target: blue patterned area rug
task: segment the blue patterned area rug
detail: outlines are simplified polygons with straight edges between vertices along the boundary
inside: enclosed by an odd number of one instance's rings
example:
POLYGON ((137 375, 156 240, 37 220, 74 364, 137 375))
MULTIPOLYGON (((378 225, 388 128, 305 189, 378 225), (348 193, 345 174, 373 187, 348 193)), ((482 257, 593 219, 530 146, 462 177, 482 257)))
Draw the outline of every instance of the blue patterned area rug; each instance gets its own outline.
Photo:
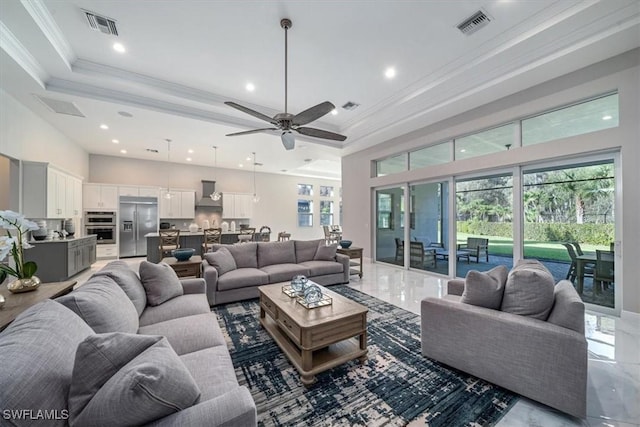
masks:
POLYGON ((517 396, 496 386, 423 357, 420 346, 420 318, 416 315, 344 285, 330 287, 336 292, 368 307, 368 355, 364 365, 355 360, 317 375, 317 382, 308 388, 301 383, 299 374, 281 350, 259 323, 259 303, 257 299, 224 305, 214 308, 226 338, 239 383, 248 387, 255 401, 260 426, 397 426, 416 425, 433 427, 492 426, 517 402, 517 396))

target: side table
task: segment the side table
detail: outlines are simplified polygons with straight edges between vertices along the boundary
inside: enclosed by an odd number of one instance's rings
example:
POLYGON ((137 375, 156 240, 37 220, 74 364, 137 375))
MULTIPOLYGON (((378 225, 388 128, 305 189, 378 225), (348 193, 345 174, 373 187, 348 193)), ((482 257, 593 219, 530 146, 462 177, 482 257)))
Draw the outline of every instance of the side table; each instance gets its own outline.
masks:
POLYGON ((183 278, 188 277, 192 277, 201 278, 201 268, 202 258, 197 255, 193 255, 189 260, 183 261, 179 261, 174 257, 170 257, 164 258, 160 261, 169 265, 176 273, 178 277, 183 278))
POLYGON ((363 275, 363 266, 362 268, 363 260, 363 248, 350 246, 352 247, 346 248, 338 247, 337 252, 338 253, 349 256, 350 259, 358 259, 360 262, 351 262, 350 265, 359 267, 359 269, 350 269, 350 274, 357 274, 361 279, 363 275))

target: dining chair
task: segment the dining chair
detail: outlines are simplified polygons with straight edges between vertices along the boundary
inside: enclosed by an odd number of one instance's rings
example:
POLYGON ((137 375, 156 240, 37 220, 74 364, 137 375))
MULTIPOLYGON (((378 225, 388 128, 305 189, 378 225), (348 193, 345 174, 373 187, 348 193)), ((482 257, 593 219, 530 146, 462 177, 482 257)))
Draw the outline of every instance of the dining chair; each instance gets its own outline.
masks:
POLYGON ((180 230, 159 230, 159 250, 162 258, 172 255, 172 251, 176 249, 180 248, 179 240, 180 234, 180 230))
MULTIPOLYGON (((601 286, 604 290, 608 289, 609 285, 614 283, 615 279, 614 272, 614 253, 611 251, 596 250, 596 264, 594 282, 594 288, 601 286)), ((600 288, 597 288, 598 291, 600 288)))
POLYGON ((278 241, 286 241, 290 240, 290 238, 291 234, 285 231, 278 233, 278 241))
POLYGON ((254 240, 256 228, 254 227, 246 227, 242 229, 241 228, 238 238, 238 242, 242 243, 249 242, 254 240))
POLYGON ((259 231, 259 240, 263 242, 269 242, 270 240, 271 231, 270 227, 266 226, 262 226, 259 231))
MULTIPOLYGON (((570 282, 575 282, 577 275, 577 255, 573 245, 569 243, 561 243, 566 248, 568 253, 571 260, 571 264, 567 273, 566 279, 572 281, 570 282)), ((584 277, 593 277, 594 273, 593 267, 585 264, 584 271, 584 277)))
POLYGON ((221 228, 210 228, 203 230, 203 241, 202 245, 203 253, 209 252, 212 248, 214 244, 221 244, 221 228))

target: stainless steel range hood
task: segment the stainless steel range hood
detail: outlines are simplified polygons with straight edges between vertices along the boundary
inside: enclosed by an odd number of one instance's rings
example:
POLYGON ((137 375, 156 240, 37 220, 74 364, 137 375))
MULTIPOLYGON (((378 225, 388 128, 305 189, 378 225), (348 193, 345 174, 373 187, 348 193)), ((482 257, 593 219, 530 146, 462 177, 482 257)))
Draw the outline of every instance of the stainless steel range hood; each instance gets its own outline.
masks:
POLYGON ((202 198, 196 203, 196 207, 204 207, 217 210, 222 210, 222 198, 217 201, 211 200, 210 196, 215 190, 215 181, 201 180, 203 189, 202 198))

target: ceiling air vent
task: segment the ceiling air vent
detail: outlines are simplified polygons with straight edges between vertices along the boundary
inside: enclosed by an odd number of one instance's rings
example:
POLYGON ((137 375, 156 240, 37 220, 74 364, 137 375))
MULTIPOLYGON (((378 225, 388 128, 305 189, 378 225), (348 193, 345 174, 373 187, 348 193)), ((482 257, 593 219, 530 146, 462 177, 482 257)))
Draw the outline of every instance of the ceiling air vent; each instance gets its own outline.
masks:
POLYGON ((80 117, 85 117, 85 115, 71 102, 44 97, 38 95, 34 95, 40 102, 53 112, 60 114, 62 114, 80 117))
POLYGON ((350 101, 349 101, 342 106, 343 109, 351 111, 352 110, 356 109, 360 104, 350 101))
POLYGON ((487 25, 492 19, 483 11, 479 10, 470 17, 465 20, 456 27, 465 35, 469 35, 477 31, 487 25))
POLYGON ((115 20, 102 16, 96 14, 87 10, 83 10, 88 21, 90 27, 95 30, 103 33, 109 35, 113 35, 118 36, 118 32, 116 26, 115 20))

